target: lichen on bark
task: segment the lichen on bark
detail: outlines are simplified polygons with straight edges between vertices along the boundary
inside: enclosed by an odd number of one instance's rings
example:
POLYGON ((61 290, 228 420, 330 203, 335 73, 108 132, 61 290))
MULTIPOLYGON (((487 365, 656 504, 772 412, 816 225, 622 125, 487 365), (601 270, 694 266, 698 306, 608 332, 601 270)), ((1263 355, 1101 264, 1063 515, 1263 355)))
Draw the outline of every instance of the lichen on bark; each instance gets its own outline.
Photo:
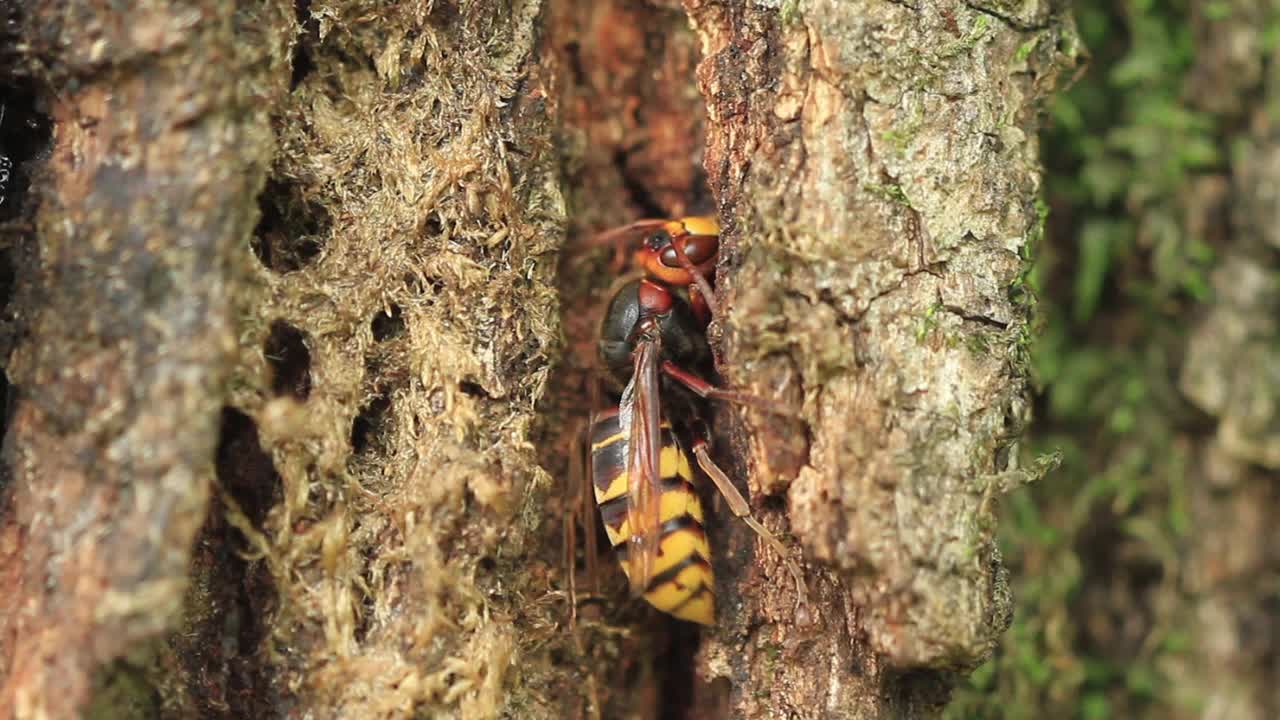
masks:
MULTIPOLYGON (((813 708, 860 717, 880 685, 913 686, 895 671, 963 669, 983 660, 1008 622, 1011 604, 992 535, 994 505, 1017 458, 1016 443, 1026 416, 1028 313, 1019 291, 1031 243, 1041 230, 1036 130, 1040 106, 1060 70, 1074 62, 1071 19, 1039 2, 1010 13, 963 3, 786 3, 781 13, 758 4, 687 2, 705 49, 699 76, 709 109, 706 167, 727 228, 721 291, 731 311, 719 325, 729 380, 765 391, 787 386, 803 396, 812 449, 792 481, 770 452, 770 439, 790 433, 764 417, 755 420, 753 491, 786 488, 792 533, 808 555, 829 570, 810 573, 819 602, 813 628, 795 624, 784 584, 741 577, 740 605, 704 653, 709 672, 734 679, 738 712, 764 717, 778 707, 813 708), (801 659, 816 656, 828 660, 821 673, 801 659)), ((919 712, 938 697, 927 692, 905 692, 899 712, 919 712)))

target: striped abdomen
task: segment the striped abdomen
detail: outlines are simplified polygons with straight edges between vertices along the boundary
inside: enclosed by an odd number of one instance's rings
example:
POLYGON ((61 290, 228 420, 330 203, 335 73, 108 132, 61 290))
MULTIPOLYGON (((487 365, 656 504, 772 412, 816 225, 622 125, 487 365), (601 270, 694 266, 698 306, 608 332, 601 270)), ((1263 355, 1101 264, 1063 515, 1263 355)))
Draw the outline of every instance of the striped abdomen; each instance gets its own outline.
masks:
MULTIPOLYGON (((662 423, 659 474, 661 478, 661 538, 659 554, 654 563, 653 574, 644 592, 645 599, 655 607, 678 618, 707 625, 714 622, 714 582, 707 539, 703 527, 703 513, 688 455, 664 417, 662 423)), ((594 492, 608 536, 629 578, 631 571, 626 555, 631 534, 627 523, 628 481, 626 441, 615 409, 596 416, 591 428, 591 468, 594 492)))

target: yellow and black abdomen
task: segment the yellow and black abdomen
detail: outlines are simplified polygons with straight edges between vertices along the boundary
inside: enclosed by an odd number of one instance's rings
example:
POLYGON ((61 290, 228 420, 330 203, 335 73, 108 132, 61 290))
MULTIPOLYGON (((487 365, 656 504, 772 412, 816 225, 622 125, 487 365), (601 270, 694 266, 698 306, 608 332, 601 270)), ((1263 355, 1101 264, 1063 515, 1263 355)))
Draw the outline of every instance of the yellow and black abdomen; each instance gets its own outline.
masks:
MULTIPOLYGON (((714 583, 709 547, 704 529, 704 516, 688 454, 678 441, 665 417, 661 426, 661 453, 659 463, 661 482, 661 538, 659 554, 654 563, 652 576, 644 592, 645 599, 655 607, 678 618, 707 625, 714 622, 714 583)), ((627 520, 628 487, 627 438, 623 435, 615 409, 597 416, 591 427, 591 472, 595 497, 610 541, 619 557, 622 568, 630 578, 631 568, 626 557, 631 534, 627 520)))

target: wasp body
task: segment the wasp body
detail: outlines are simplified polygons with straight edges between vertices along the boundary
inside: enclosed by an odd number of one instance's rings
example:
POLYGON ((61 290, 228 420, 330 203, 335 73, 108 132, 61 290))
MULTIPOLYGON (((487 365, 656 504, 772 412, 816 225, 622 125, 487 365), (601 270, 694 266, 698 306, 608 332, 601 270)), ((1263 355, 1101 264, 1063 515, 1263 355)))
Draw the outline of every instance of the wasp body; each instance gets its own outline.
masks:
MULTIPOLYGON (((707 625, 714 622, 714 578, 710 562, 711 554, 704 528, 704 515, 690 458, 669 422, 664 419, 661 424, 660 453, 658 461, 659 529, 658 554, 642 592, 645 599, 656 608, 681 619, 707 625)), ((630 484, 627 467, 628 435, 623 432, 617 407, 594 417, 590 428, 591 448, 591 476, 594 493, 607 534, 628 578, 641 571, 628 560, 628 550, 633 534, 628 520, 629 488, 630 484)))
MULTIPOLYGON (((617 407, 595 416, 590 424, 591 477, 595 501, 632 590, 659 609, 679 618, 708 625, 714 621, 714 582, 694 466, 716 485, 732 510, 786 559, 786 550, 770 532, 751 517, 749 505, 709 455, 709 430, 700 398, 714 398, 755 405, 778 413, 779 409, 752 396, 714 386, 697 373, 711 370, 712 356, 702 325, 689 301, 671 287, 648 277, 628 282, 615 293, 602 324, 598 352, 616 382, 624 385, 617 407)), ((787 562, 803 597, 803 580, 795 563, 787 562)))
POLYGON ((672 361, 679 366, 700 371, 711 369, 712 354, 700 321, 691 307, 667 288, 649 279, 629 281, 619 289, 611 300, 600 328, 597 352, 613 379, 622 385, 630 381, 634 371, 633 354, 639 342, 661 340, 662 360, 672 361))

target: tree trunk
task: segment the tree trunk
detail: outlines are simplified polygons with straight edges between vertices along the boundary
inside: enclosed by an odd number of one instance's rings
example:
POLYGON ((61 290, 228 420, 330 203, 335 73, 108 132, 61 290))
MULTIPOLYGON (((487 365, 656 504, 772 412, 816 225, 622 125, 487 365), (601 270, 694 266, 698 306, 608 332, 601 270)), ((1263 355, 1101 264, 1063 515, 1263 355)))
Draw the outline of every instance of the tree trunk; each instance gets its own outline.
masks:
POLYGON ((743 610, 728 616, 703 656, 708 674, 733 679, 732 717, 770 717, 785 711, 831 716, 919 716, 945 701, 948 672, 972 667, 989 654, 1012 612, 1005 575, 992 540, 994 500, 1022 480, 1014 448, 1026 416, 1028 294, 1022 284, 1030 245, 1043 229, 1038 205, 1037 112, 1059 69, 1073 60, 1075 41, 1068 21, 1045 3, 867 3, 789 4, 779 13, 739 4, 689 3, 706 55, 698 76, 710 110, 706 165, 728 232, 721 291, 732 311, 720 328, 730 381, 768 388, 789 385, 803 393, 810 439, 808 456, 786 453, 791 428, 764 428, 750 442, 753 492, 787 492, 792 532, 822 571, 811 574, 816 603, 811 625, 797 624, 776 563, 763 564, 773 581, 735 572, 743 610))
POLYGON ((988 655, 1010 617, 1009 591, 992 536, 997 497, 1024 479, 1015 445, 1026 417, 1027 257, 1042 228, 1035 133, 1039 105, 1077 51, 1070 20, 1050 1, 921 3, 571 2, 361 4, 344 0, 235 8, 207 1, 141 8, 125 20, 94 3, 36 1, 16 17, 23 42, 8 62, 13 83, 32 92, 13 112, 48 119, 50 148, 20 156, 29 187, 5 230, 16 288, 6 317, 13 402, 6 441, 0 574, 17 590, 0 597, 0 717, 140 716, 261 717, 925 717, 937 713, 955 679, 988 655), (626 599, 612 574, 598 618, 572 626, 559 528, 573 501, 568 441, 586 415, 595 317, 611 279, 604 256, 581 245, 582 234, 644 215, 716 210, 725 228, 718 293, 726 311, 710 331, 725 381, 803 409, 800 421, 725 408, 717 417, 719 456, 749 490, 758 514, 802 558, 809 590, 799 597, 780 562, 722 508, 713 524, 720 624, 701 636, 626 599))
POLYGON ((1094 59, 1088 74, 1053 110, 1059 123, 1045 139, 1052 221, 1037 270, 1042 334, 1035 353, 1040 394, 1031 444, 1064 449, 1063 471, 1017 498, 1006 535, 1017 572, 1018 613, 998 655, 951 704, 953 717, 1268 718, 1280 712, 1275 579, 1280 562, 1276 532, 1277 363, 1276 202, 1276 51, 1273 34, 1280 2, 1118 3, 1090 0, 1074 8, 1094 59))
POLYGON ((192 542, 206 517, 219 411, 234 364, 237 335, 232 305, 238 291, 231 265, 252 227, 271 139, 267 112, 287 87, 284 46, 290 22, 278 6, 239 16, 225 3, 191 3, 181 8, 142 7, 126 21, 100 4, 48 2, 17 9, 23 46, 11 79, 35 89, 33 104, 13 106, 6 138, 24 137, 22 124, 42 112, 52 127, 51 149, 6 148, 29 163, 17 176, 31 181, 25 195, 15 186, 5 201, 24 206, 5 234, 17 287, 6 311, 13 346, 5 370, 11 382, 5 450, 7 482, 0 533, 0 575, 6 580, 0 603, 0 717, 72 717, 87 704, 96 672, 118 659, 145 653, 174 628, 187 586, 192 542))

